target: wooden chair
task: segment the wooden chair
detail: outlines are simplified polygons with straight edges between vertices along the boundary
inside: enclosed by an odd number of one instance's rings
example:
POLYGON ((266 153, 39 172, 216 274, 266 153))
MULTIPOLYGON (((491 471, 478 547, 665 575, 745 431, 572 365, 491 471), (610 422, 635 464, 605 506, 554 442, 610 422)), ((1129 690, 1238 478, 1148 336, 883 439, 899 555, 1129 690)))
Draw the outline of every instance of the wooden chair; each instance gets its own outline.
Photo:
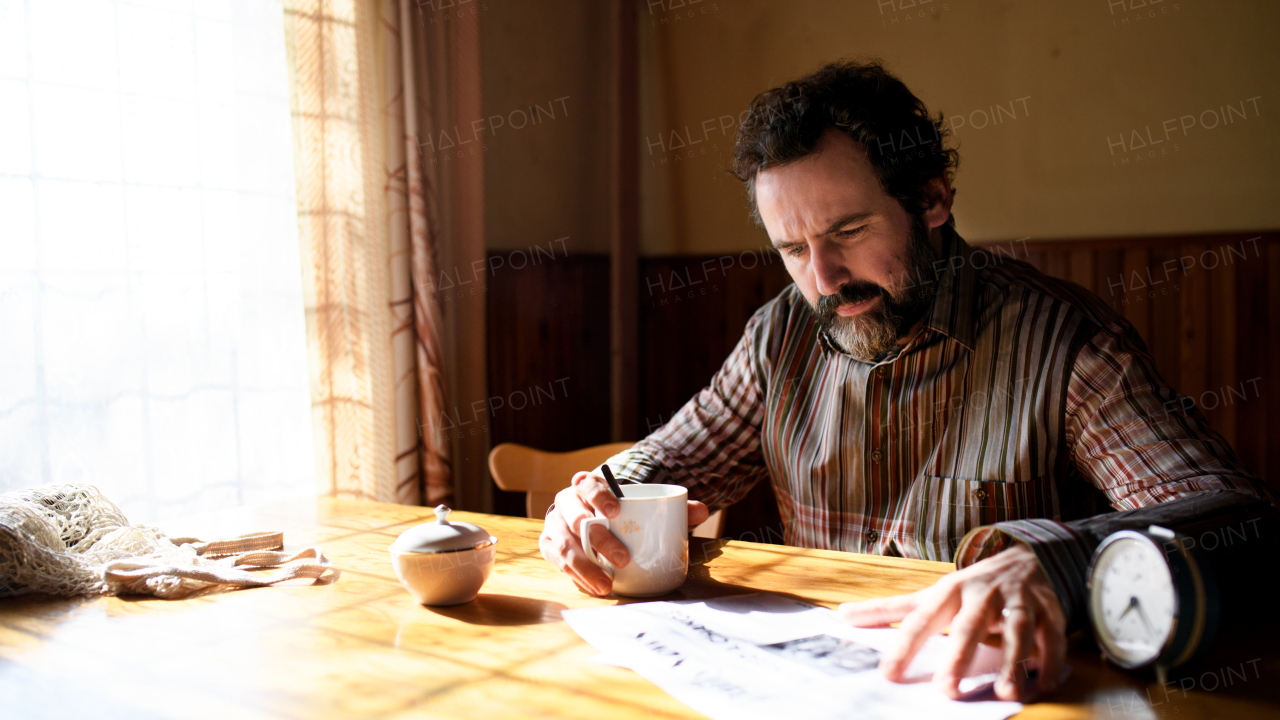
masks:
MULTIPOLYGON (((562 453, 543 451, 512 443, 503 443, 493 448, 489 455, 489 468, 496 484, 503 490, 526 492, 526 517, 537 519, 545 517, 547 509, 554 500, 555 494, 570 485, 575 472, 594 469, 610 457, 632 446, 632 441, 600 445, 562 453)), ((717 511, 705 522, 695 528, 693 535, 706 538, 717 538, 723 529, 724 511, 717 511)))

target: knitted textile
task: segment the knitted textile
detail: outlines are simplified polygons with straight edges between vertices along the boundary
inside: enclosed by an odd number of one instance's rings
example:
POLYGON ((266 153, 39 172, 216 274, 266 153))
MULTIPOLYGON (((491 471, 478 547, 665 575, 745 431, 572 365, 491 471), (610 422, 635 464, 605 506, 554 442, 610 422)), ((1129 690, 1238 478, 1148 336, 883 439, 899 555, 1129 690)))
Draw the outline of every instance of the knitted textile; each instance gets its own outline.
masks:
POLYGON ((253 533, 229 539, 206 542, 191 537, 170 538, 154 527, 130 525, 120 509, 90 484, 63 484, 0 494, 0 598, 35 593, 67 596, 93 594, 109 595, 144 594, 176 600, 203 591, 263 586, 300 578, 319 579, 332 567, 317 547, 291 555, 283 552, 283 534, 278 532, 253 533), (278 572, 265 576, 247 570, 277 568, 278 572))

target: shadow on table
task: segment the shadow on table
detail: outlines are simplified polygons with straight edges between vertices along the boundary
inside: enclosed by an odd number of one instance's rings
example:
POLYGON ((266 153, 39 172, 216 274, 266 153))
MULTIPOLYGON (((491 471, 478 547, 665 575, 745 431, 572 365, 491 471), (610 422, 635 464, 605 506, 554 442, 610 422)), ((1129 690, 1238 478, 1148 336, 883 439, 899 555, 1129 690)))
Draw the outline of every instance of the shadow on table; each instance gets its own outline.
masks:
POLYGON ((773 595, 815 605, 812 599, 771 589, 766 591, 759 588, 722 582, 713 578, 708 563, 723 555, 723 549, 731 541, 725 538, 707 539, 694 537, 690 539, 688 576, 684 584, 667 595, 651 597, 633 598, 610 595, 620 605, 635 603, 659 601, 698 600, 766 592, 773 595))
POLYGON ((0 598, 0 627, 8 627, 21 630, 30 634, 42 637, 51 635, 58 625, 75 617, 82 609, 98 600, 100 596, 77 596, 67 597, 38 593, 32 593, 19 596, 0 598))
POLYGON ((560 613, 566 606, 558 602, 507 595, 482 593, 473 601, 459 605, 447 607, 426 607, 436 614, 471 624, 479 625, 502 626, 531 625, 558 622, 562 620, 560 613))

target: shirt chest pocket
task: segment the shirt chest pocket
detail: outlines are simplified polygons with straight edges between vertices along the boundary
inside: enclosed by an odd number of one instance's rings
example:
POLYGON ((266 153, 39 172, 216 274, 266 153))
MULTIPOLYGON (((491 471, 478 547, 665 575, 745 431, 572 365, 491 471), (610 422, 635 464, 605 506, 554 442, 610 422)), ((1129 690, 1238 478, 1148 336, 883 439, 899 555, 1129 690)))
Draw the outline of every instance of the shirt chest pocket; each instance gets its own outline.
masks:
POLYGON ((1004 521, 1045 516, 1041 513, 1044 478, 1028 482, 1009 482, 968 479, 922 474, 914 482, 908 494, 905 515, 913 520, 911 527, 920 556, 927 559, 950 561, 957 546, 967 532, 978 527, 1004 521))
POLYGON ((918 480, 912 490, 922 515, 931 519, 938 537, 961 536, 971 528, 1011 520, 1051 516, 1049 479, 1047 475, 1029 481, 1013 482, 967 479, 923 474, 918 480))
POLYGON ((995 480, 975 480, 953 477, 926 475, 921 478, 919 485, 924 499, 933 504, 965 506, 976 508, 1006 509, 1012 517, 1000 519, 1020 519, 1027 516, 1025 512, 1035 505, 1035 498, 1043 483, 1041 478, 1027 482, 1015 482, 995 480))

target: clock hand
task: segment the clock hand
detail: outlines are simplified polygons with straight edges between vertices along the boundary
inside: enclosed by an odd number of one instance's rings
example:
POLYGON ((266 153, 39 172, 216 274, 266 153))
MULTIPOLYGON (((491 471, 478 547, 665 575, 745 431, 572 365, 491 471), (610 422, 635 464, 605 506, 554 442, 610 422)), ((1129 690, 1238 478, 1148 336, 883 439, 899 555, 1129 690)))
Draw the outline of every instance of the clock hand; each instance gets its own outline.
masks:
POLYGON ((1129 603, 1121 614, 1117 619, 1117 621, 1121 620, 1132 610, 1138 607, 1138 600, 1135 596, 1131 596, 1129 603))
POLYGON ((1139 617, 1146 628, 1149 635, 1155 635, 1155 630, 1149 621, 1144 611, 1134 598, 1135 603, 1134 605, 1138 612, 1139 617))

